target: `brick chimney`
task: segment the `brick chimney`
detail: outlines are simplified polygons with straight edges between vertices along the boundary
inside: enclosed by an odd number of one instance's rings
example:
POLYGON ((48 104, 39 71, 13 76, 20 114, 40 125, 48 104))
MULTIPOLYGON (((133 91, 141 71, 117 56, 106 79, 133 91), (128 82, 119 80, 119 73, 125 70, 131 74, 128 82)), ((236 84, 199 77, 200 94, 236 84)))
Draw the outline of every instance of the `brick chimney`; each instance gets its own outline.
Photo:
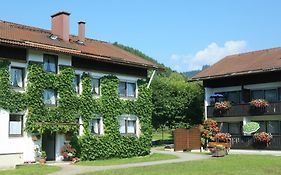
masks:
POLYGON ((52 28, 51 30, 53 35, 56 35, 63 40, 68 42, 69 40, 69 17, 70 13, 62 11, 63 12, 59 12, 51 16, 52 18, 52 28))
POLYGON ((83 43, 84 43, 85 39, 85 22, 83 21, 79 21, 78 24, 78 40, 83 43))

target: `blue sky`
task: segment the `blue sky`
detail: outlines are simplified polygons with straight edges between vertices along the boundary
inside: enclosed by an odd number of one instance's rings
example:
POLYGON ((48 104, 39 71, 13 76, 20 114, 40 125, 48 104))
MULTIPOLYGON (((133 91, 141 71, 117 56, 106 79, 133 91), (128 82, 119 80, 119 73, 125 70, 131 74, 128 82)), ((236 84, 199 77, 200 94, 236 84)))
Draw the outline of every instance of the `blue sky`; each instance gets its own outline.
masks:
POLYGON ((42 1, 34 0, 16 1, 10 0, 1 2, 0 13, 0 19, 4 20, 38 27, 50 29, 50 15, 62 10, 70 12, 71 34, 77 34, 77 21, 82 20, 86 21, 86 33, 87 37, 98 39, 111 42, 115 41, 138 49, 162 63, 178 71, 186 71, 199 68, 205 64, 212 64, 226 55, 231 54, 255 50, 281 46, 281 12, 280 14, 281 1, 275 0, 240 0, 226 1, 220 0, 204 1, 196 0, 192 1, 184 0, 134 0, 99 0, 78 1, 70 0, 48 0, 42 1))

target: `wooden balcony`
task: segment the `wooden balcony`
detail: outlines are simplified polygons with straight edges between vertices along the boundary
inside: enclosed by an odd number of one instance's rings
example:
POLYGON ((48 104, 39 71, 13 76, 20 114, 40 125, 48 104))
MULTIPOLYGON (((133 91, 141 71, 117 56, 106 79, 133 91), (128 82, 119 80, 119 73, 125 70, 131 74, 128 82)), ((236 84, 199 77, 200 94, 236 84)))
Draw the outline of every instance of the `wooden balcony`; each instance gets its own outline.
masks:
POLYGON ((268 107, 264 108, 254 108, 249 105, 251 104, 246 104, 232 105, 232 106, 229 110, 225 111, 219 111, 214 109, 214 106, 208 106, 207 109, 207 116, 211 118, 214 117, 230 117, 247 116, 266 115, 281 115, 281 102, 271 102, 268 107))
POLYGON ((273 135, 273 137, 269 145, 265 147, 262 147, 255 142, 252 136, 238 136, 232 135, 231 140, 231 148, 234 149, 258 149, 275 150, 281 150, 281 136, 279 135, 273 135))

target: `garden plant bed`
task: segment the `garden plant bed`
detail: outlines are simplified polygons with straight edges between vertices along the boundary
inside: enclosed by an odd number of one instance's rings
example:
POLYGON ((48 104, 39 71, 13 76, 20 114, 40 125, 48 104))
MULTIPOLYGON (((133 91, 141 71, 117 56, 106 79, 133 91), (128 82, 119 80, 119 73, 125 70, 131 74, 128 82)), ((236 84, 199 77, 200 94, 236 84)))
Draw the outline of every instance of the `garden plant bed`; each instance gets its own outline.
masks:
POLYGON ((169 175, 173 174, 182 175, 200 175, 204 174, 213 175, 223 174, 228 175, 238 175, 236 174, 245 175, 263 175, 265 174, 270 175, 274 175, 281 174, 281 167, 280 165, 281 157, 265 155, 231 155, 218 159, 212 159, 197 161, 186 162, 180 163, 166 164, 154 166, 133 168, 113 170, 103 171, 91 173, 83 174, 86 175, 141 175, 145 174, 154 175, 169 175))
POLYGON ((163 154, 157 153, 153 153, 153 154, 146 156, 141 157, 137 157, 118 159, 117 158, 105 160, 86 161, 81 161, 75 164, 75 165, 88 166, 102 166, 111 165, 126 164, 131 163, 146 162, 162 160, 175 159, 178 157, 174 155, 163 154))

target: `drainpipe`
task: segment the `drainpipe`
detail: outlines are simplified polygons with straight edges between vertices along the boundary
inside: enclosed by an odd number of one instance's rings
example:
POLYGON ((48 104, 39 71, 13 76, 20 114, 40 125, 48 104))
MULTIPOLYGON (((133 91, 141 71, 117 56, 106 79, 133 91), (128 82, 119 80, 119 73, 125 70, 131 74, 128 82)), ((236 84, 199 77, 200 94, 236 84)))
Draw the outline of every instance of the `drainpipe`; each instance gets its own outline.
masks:
POLYGON ((151 76, 148 84, 147 87, 148 89, 150 86, 152 81, 155 74, 156 70, 153 70, 153 72, 151 76))

